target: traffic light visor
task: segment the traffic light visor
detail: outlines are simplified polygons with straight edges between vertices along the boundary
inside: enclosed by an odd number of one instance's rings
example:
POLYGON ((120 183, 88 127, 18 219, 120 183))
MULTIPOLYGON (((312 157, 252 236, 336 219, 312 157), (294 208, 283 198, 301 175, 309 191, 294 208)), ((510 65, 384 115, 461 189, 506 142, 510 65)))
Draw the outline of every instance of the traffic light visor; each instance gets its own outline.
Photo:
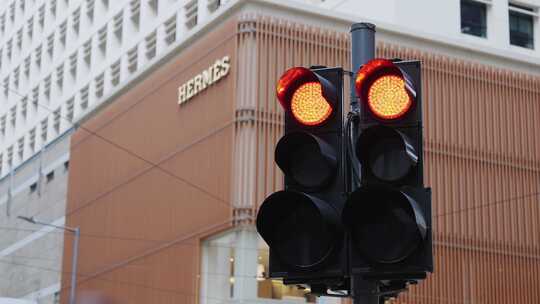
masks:
POLYGON ((401 118, 409 112, 413 105, 416 94, 408 77, 404 72, 391 61, 384 59, 373 59, 361 67, 357 74, 355 82, 355 87, 357 95, 367 106, 372 115, 381 120, 393 120, 401 118))
POLYGON ((338 233, 338 212, 328 204, 314 197, 295 191, 279 191, 269 196, 262 204, 257 215, 256 226, 259 233, 271 249, 275 251, 280 259, 285 263, 296 268, 303 269, 314 267, 324 262, 340 243, 340 233, 338 233))
POLYGON ((335 174, 337 167, 336 153, 334 149, 323 140, 315 136, 305 132, 294 132, 288 134, 281 138, 276 147, 275 152, 275 160, 278 166, 288 178, 301 185, 308 188, 314 188, 326 185, 332 178, 335 174))
POLYGON ((427 231, 426 222, 416 201, 404 192, 399 190, 383 187, 369 187, 371 188, 360 189, 351 194, 343 211, 343 221, 350 230, 353 242, 358 250, 369 260, 379 263, 395 263, 405 259, 426 239, 427 231))
POLYGON ((290 111, 294 118, 301 124, 309 126, 315 126, 323 124, 331 116, 336 97, 336 89, 329 81, 310 70, 302 67, 295 67, 288 70, 280 77, 277 87, 277 96, 280 103, 286 111, 290 111))
POLYGON ((356 154, 361 164, 368 169, 370 173, 380 180, 387 182, 393 182, 398 181, 407 176, 411 169, 417 165, 418 161, 418 156, 409 138, 401 132, 395 129, 385 126, 374 126, 362 131, 358 139, 356 145, 356 154))

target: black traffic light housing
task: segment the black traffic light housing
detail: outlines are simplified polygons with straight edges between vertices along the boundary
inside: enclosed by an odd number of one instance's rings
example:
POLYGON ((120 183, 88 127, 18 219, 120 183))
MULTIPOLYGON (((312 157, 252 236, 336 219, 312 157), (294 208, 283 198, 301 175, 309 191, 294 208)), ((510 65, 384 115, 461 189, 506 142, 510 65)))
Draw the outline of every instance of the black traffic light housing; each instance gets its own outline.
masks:
POLYGON ((267 197, 259 209, 256 224, 258 232, 270 247, 269 276, 275 278, 283 278, 285 284, 306 284, 312 286, 312 292, 323 292, 328 288, 343 285, 348 270, 347 263, 347 253, 343 226, 341 220, 341 213, 345 200, 344 152, 342 148, 343 118, 343 70, 339 68, 329 68, 320 67, 311 69, 301 68, 291 68, 280 79, 277 90, 277 96, 285 111, 285 126, 284 135, 278 142, 275 152, 275 161, 284 174, 284 190, 276 192, 267 197), (330 114, 325 113, 320 120, 315 119, 303 122, 302 102, 324 101, 318 98, 324 98, 330 107, 330 114), (311 87, 320 85, 320 92, 311 87), (301 114, 293 113, 292 107, 301 114))
POLYGON ((343 212, 343 221, 349 236, 349 252, 351 275, 375 280, 413 281, 427 277, 425 273, 433 271, 431 209, 431 190, 424 187, 423 173, 422 118, 421 82, 420 61, 400 61, 394 62, 382 59, 375 59, 362 66, 356 80, 356 91, 360 101, 361 113, 358 121, 359 135, 356 141, 355 152, 361 167, 360 187, 350 195, 343 212), (384 89, 393 90, 401 86, 401 91, 389 93, 394 99, 403 101, 394 108, 383 107, 376 98, 384 89), (377 84, 380 88, 371 88, 377 84))

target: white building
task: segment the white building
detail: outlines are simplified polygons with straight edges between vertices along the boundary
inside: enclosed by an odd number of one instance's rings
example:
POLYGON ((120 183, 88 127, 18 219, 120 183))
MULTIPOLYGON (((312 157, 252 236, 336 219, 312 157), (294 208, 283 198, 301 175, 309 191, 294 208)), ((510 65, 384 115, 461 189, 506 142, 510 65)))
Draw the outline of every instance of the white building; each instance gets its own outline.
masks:
POLYGON ((538 18, 540 0, 417 0, 413 1, 393 0, 370 1, 366 0, 221 0, 1 0, 0 5, 0 209, 0 295, 10 297, 28 297, 43 301, 53 301, 59 288, 63 234, 16 220, 17 215, 38 216, 41 220, 62 224, 65 211, 67 173, 69 166, 69 134, 86 116, 123 91, 171 55, 187 45, 199 34, 209 31, 225 16, 237 10, 261 12, 347 30, 347 24, 357 21, 369 21, 377 24, 379 35, 399 41, 403 44, 413 44, 490 64, 540 74, 540 34, 538 18))

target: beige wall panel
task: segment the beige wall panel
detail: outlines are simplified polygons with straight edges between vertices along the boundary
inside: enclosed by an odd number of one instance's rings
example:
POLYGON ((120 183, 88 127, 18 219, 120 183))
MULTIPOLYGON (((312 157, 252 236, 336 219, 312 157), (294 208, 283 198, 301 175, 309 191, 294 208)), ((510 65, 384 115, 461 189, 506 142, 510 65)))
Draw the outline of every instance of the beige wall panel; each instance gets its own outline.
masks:
POLYGON ((157 70, 152 75, 123 95, 119 96, 110 106, 85 124, 74 137, 71 154, 75 155, 74 161, 80 165, 86 164, 81 177, 87 180, 85 185, 75 183, 71 186, 78 195, 77 205, 94 198, 95 194, 109 190, 114 185, 118 185, 150 168, 151 164, 140 159, 142 158, 153 163, 159 163, 168 159, 173 153, 181 151, 202 138, 233 124, 234 114, 233 104, 235 63, 236 58, 232 58, 230 75, 212 86, 181 106, 177 106, 178 94, 178 87, 213 64, 215 60, 234 53, 235 45, 235 37, 232 31, 218 31, 209 34, 207 39, 198 43, 182 53, 182 59, 170 58, 171 62, 157 70), (91 149, 92 155, 85 155, 85 159, 78 161, 76 150, 83 149, 91 149), (205 100, 205 102, 192 102, 195 100, 205 100), (96 167, 96 162, 104 165, 96 167))

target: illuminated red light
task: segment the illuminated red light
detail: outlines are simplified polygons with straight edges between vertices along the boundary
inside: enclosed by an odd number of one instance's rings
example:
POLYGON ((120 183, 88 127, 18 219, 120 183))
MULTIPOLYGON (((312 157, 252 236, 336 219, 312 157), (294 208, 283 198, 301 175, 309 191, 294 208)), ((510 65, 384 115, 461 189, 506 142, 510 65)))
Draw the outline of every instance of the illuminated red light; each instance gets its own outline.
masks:
POLYGON ((361 97, 362 101, 366 103, 371 113, 376 117, 383 120, 393 120, 402 117, 409 112, 413 104, 413 98, 402 73, 391 61, 383 59, 375 59, 362 66, 358 73, 355 81, 355 85, 357 96, 361 97))
POLYGON ((296 67, 288 70, 281 77, 278 82, 277 89, 277 98, 286 111, 291 111, 292 115, 298 122, 304 125, 313 126, 319 125, 325 122, 331 115, 333 111, 331 103, 327 100, 323 94, 323 88, 317 76, 311 70, 301 67, 296 67))

